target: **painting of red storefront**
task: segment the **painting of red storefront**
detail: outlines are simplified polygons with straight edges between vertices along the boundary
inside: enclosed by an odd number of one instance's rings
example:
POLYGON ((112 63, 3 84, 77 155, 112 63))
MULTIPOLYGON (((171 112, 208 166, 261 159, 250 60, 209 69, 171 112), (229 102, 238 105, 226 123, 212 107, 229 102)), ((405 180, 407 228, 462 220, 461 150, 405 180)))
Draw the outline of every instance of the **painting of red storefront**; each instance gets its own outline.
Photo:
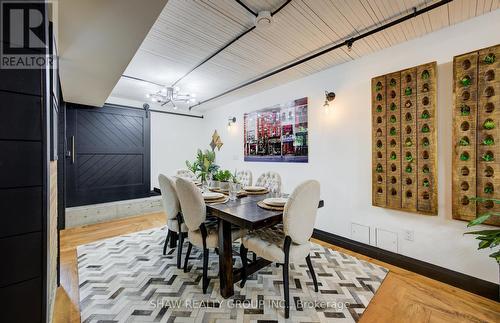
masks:
POLYGON ((254 111, 244 115, 244 160, 249 161, 272 162, 291 162, 308 163, 308 120, 307 116, 308 98, 306 97, 285 103, 254 111))

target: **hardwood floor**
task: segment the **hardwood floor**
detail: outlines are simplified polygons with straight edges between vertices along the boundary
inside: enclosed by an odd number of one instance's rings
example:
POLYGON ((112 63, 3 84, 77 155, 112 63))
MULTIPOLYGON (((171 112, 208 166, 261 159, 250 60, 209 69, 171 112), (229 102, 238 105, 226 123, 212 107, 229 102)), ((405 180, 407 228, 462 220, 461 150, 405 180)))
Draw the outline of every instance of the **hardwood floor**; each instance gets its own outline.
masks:
MULTIPOLYGON (((314 241, 331 248, 386 267, 390 271, 377 293, 366 310, 360 321, 367 322, 500 322, 500 303, 495 302, 451 286, 371 258, 314 239, 314 241)), ((76 246, 90 242, 128 233, 165 225, 165 217, 163 213, 154 213, 110 222, 69 229, 61 231, 61 286, 57 291, 53 323, 80 323, 76 246)))

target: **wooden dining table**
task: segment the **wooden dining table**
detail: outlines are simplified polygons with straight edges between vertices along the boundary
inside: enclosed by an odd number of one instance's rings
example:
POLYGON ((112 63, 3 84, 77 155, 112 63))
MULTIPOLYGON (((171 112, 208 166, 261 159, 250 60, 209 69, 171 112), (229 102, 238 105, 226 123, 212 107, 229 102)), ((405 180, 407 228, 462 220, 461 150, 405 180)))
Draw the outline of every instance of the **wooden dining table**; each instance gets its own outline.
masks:
MULTIPOLYGON (((234 290, 233 285, 241 279, 241 275, 240 268, 233 268, 233 253, 231 231, 233 225, 250 230, 255 230, 271 226, 282 222, 283 218, 283 211, 268 210, 264 209, 257 205, 257 202, 271 196, 268 194, 262 194, 260 195, 250 195, 239 197, 235 200, 224 203, 211 205, 207 204, 207 214, 218 218, 219 265, 220 293, 224 298, 228 298, 234 295, 234 290)), ((264 267, 268 266, 271 262, 261 258, 251 261, 246 268, 247 275, 250 275, 264 267)), ((324 207, 324 201, 320 200, 318 208, 324 207)))

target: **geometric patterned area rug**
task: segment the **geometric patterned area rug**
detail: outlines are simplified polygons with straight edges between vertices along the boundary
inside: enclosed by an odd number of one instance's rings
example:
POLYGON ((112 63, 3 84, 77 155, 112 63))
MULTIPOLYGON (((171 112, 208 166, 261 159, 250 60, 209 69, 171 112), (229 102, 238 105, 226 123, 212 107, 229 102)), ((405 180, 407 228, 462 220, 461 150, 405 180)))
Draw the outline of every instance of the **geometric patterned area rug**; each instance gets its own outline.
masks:
MULTIPOLYGON (((202 252, 193 246, 189 262, 189 271, 185 273, 176 267, 176 249, 168 249, 167 255, 161 254, 167 228, 158 228, 103 240, 81 246, 77 248, 81 319, 83 323, 98 322, 284 322, 282 268, 272 264, 249 277, 243 289, 235 284, 235 295, 229 299, 224 299, 219 295, 218 256, 210 251, 209 270, 210 284, 206 295, 202 293, 202 252)), ((311 277, 305 262, 290 264, 290 321, 297 322, 357 322, 389 271, 379 266, 312 243, 311 259, 318 278, 319 292, 315 293, 311 277)), ((235 256, 235 267, 241 266, 239 256, 235 256)), ((235 243, 235 250, 240 247, 235 243)))

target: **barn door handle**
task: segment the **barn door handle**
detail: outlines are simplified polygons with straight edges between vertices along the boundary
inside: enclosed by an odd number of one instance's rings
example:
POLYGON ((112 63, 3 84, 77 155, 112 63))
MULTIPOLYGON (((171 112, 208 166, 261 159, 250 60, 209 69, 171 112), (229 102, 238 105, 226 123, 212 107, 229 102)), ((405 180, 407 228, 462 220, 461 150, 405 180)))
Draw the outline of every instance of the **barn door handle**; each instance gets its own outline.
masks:
POLYGON ((74 164, 75 162, 75 136, 71 136, 71 163, 74 164))

